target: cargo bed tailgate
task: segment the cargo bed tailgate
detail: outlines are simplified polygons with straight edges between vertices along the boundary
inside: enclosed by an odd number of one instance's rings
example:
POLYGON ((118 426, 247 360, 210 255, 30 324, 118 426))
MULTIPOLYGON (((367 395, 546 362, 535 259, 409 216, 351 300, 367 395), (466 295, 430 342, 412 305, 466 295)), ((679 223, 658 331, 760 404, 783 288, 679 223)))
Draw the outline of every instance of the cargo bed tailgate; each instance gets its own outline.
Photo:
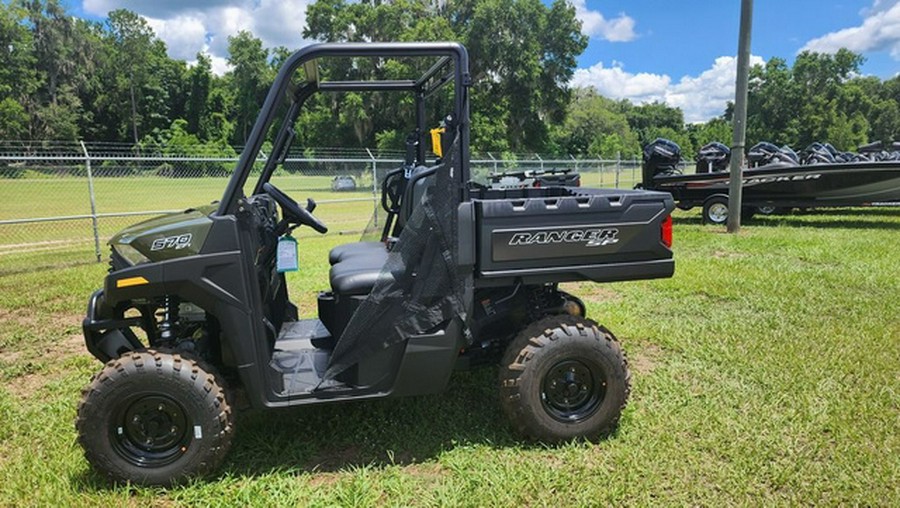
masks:
POLYGON ((514 192, 484 192, 475 200, 476 268, 480 285, 507 284, 516 279, 528 284, 533 283, 591 280, 599 282, 669 277, 675 272, 672 250, 662 242, 662 225, 674 208, 672 197, 666 193, 611 189, 557 188, 518 194, 514 192))

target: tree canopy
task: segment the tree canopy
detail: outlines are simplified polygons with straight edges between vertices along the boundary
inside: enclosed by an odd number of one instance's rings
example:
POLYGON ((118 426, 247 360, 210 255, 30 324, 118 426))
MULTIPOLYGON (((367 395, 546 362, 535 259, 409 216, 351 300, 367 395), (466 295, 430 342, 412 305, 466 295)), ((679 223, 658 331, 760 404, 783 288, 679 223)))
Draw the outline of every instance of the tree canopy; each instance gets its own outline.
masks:
MULTIPOLYGON (((192 65, 168 57, 167 49, 144 18, 126 9, 114 10, 103 23, 72 17, 61 0, 13 0, 0 3, 0 139, 112 141, 154 146, 198 144, 243 145, 277 69, 295 48, 266 48, 257 36, 244 30, 228 39, 230 71, 215 76, 209 56, 199 54, 192 65)), ((591 89, 573 89, 568 85, 587 42, 571 3, 561 0, 461 0, 449 3, 426 0, 317 0, 308 7, 306 28, 296 37, 325 41, 404 41, 459 40, 471 53, 473 149, 498 152, 540 152, 597 157, 632 156, 655 137, 667 137, 681 144, 687 155, 709 141, 731 142, 730 104, 720 117, 704 123, 685 125, 682 111, 659 102, 640 105, 604 97, 591 89)), ((814 141, 828 141, 844 151, 873 140, 891 141, 900 138, 900 76, 885 80, 860 74, 861 56, 842 49, 833 55, 803 52, 791 64, 777 57, 752 70, 748 114, 748 143, 766 140, 801 148, 814 141)), ((300 116, 297 141, 304 146, 356 146, 399 149, 414 117, 412 99, 380 94, 346 93, 312 98, 300 116)), ((410 76, 412 62, 386 60, 360 65, 336 61, 323 68, 324 74, 386 79, 410 76)), ((436 122, 450 97, 438 95, 431 113, 436 122)))

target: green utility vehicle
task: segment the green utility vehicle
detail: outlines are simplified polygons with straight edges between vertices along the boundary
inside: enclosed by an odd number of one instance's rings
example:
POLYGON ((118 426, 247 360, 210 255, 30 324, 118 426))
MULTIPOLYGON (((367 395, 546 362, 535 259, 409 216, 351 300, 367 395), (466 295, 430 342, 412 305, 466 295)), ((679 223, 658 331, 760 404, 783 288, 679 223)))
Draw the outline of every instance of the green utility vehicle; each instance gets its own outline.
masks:
POLYGON ((313 44, 292 55, 280 70, 228 185, 217 203, 146 221, 112 237, 111 269, 102 288, 91 295, 83 328, 88 351, 105 365, 85 389, 76 420, 79 440, 91 465, 115 481, 170 485, 217 469, 235 436, 234 393, 240 391, 250 407, 262 410, 444 391, 454 370, 484 365, 499 366, 499 401, 521 435, 548 443, 580 438, 595 439, 614 431, 628 396, 630 376, 622 349, 610 331, 587 318, 582 301, 558 288, 563 281, 614 281, 670 277, 675 269, 671 247, 671 195, 659 192, 565 187, 494 189, 471 181, 469 162, 469 61, 465 47, 454 43, 313 44), (416 110, 406 163, 383 179, 381 204, 389 216, 378 240, 340 245, 330 252, 330 285, 318 295, 318 318, 300 319, 288 293, 284 271, 296 263, 296 245, 288 233, 301 226, 326 234, 311 199, 303 207, 276 185, 303 103, 316 93, 409 93, 416 110), (376 66, 397 60, 420 74, 410 79, 355 80, 362 62, 376 66), (278 125, 265 166, 253 168, 271 125, 278 125), (341 68, 349 78, 334 79, 341 68))

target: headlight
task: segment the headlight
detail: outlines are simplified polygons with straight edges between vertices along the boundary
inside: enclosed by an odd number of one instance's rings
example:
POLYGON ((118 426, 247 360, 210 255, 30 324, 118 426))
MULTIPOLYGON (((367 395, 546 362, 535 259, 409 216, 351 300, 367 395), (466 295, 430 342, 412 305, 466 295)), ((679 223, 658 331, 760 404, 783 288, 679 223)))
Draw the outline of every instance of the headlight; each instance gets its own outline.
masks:
POLYGON ((149 261, 149 259, 132 246, 127 244, 115 244, 113 247, 117 254, 131 265, 135 265, 149 261))

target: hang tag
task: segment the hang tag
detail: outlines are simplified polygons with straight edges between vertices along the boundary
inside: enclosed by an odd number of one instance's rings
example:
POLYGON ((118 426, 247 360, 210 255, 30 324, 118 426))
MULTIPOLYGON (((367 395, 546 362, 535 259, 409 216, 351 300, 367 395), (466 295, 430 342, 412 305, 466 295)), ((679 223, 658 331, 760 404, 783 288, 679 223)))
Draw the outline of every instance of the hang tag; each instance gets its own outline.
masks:
POLYGON ((276 266, 279 273, 294 271, 298 271, 298 245, 296 240, 292 237, 288 235, 280 238, 277 247, 276 266))

